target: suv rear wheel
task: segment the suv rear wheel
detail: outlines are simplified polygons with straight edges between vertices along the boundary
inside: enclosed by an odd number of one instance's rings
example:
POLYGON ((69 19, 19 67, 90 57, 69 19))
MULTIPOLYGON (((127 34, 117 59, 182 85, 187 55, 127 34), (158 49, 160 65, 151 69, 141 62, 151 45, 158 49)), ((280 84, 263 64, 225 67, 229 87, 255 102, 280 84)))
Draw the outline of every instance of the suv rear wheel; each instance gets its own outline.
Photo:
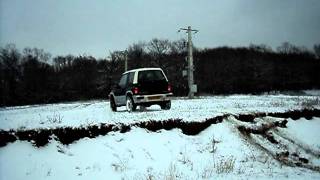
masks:
POLYGON ((165 102, 160 105, 161 107, 161 109, 168 110, 171 108, 171 101, 166 101, 168 102, 165 102))
POLYGON ((116 112, 117 110, 117 106, 116 106, 114 98, 112 97, 110 100, 110 107, 112 111, 116 112))
POLYGON ((134 102, 132 98, 133 97, 127 96, 126 101, 126 108, 128 112, 131 112, 136 110, 137 106, 137 104, 136 106, 134 102))

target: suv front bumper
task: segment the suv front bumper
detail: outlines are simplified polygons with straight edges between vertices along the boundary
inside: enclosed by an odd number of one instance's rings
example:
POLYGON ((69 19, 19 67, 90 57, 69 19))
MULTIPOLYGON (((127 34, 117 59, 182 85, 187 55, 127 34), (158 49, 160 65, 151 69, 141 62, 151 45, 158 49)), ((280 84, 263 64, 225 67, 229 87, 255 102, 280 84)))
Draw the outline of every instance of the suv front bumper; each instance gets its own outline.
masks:
POLYGON ((154 103, 159 102, 170 101, 170 97, 173 96, 173 93, 167 93, 165 94, 161 94, 145 95, 133 95, 133 99, 136 105, 137 104, 149 103, 156 102, 154 103))

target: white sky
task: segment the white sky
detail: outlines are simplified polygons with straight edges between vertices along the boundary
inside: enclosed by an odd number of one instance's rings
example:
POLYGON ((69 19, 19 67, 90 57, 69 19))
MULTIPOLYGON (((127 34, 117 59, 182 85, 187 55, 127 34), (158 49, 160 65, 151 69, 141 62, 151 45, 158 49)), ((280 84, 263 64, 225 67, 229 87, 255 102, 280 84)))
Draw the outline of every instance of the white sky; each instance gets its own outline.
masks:
POLYGON ((194 43, 196 47, 239 46, 247 46, 251 43, 259 44, 263 43, 275 48, 283 42, 288 41, 299 46, 305 46, 311 49, 315 43, 320 44, 320 0, 258 0, 164 0, 105 0, 95 1, 79 0, 75 1, 67 0, 0 0, 0 46, 10 43, 15 43, 19 49, 26 47, 39 47, 55 55, 63 55, 70 54, 77 55, 85 53, 97 57, 107 57, 110 51, 125 49, 134 42, 148 41, 154 38, 163 38, 171 40, 176 40, 187 36, 183 33, 177 33, 178 28, 190 25, 200 31, 194 37, 194 43))

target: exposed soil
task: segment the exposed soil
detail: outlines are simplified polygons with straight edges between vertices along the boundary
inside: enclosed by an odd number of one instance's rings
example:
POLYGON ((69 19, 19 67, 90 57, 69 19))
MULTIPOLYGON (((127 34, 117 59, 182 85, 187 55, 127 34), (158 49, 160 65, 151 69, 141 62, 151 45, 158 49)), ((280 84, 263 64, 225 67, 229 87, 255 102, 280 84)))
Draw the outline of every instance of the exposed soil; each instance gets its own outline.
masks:
POLYGON ((162 129, 169 130, 176 128, 181 129, 184 134, 189 135, 197 135, 212 124, 221 123, 226 116, 218 116, 213 118, 207 119, 202 122, 185 122, 180 119, 171 119, 163 121, 158 121, 152 120, 144 122, 140 122, 129 124, 103 124, 77 128, 67 127, 51 129, 20 130, 0 131, 0 147, 4 146, 11 142, 18 140, 22 140, 31 142, 34 145, 38 147, 45 146, 53 138, 61 142, 62 144, 67 145, 72 143, 82 138, 88 137, 89 138, 94 138, 100 135, 105 135, 111 132, 116 132, 125 133, 130 131, 132 127, 137 127, 146 129, 150 131, 155 132, 162 129))

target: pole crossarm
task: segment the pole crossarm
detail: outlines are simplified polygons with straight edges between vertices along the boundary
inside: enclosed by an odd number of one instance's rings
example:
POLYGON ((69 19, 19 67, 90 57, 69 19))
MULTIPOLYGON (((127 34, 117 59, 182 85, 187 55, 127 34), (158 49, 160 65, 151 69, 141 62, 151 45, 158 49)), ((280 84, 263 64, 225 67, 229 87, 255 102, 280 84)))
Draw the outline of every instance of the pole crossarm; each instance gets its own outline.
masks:
MULTIPOLYGON (((187 32, 188 34, 188 29, 184 28, 180 28, 178 31, 178 32, 182 31, 180 30, 187 31, 186 34, 187 32)), ((192 29, 189 31, 192 31, 196 33, 200 31, 198 30, 192 29)))

